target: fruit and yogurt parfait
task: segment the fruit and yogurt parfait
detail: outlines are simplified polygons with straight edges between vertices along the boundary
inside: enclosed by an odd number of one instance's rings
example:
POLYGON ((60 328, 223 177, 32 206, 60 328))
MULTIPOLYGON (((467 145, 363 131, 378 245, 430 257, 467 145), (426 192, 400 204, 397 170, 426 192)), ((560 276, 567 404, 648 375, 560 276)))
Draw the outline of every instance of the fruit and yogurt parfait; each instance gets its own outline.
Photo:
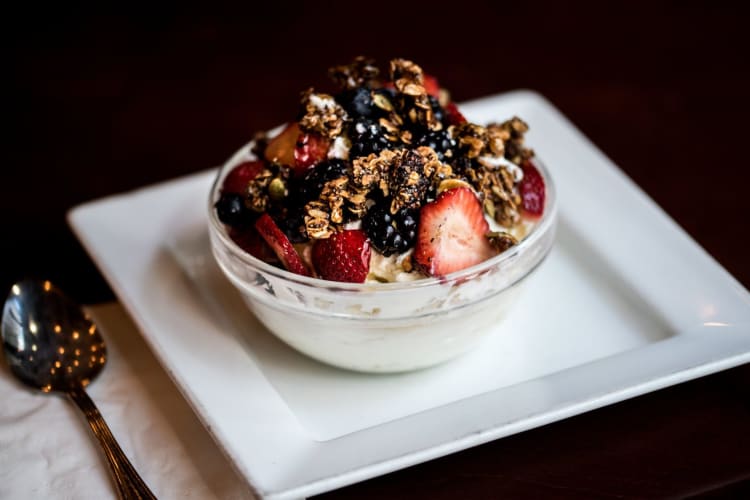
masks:
POLYGON ((557 205, 555 187, 546 169, 523 142, 529 126, 519 117, 482 125, 468 122, 438 82, 410 60, 394 59, 384 74, 371 61, 360 57, 348 64, 329 70, 336 87, 327 94, 310 89, 302 93, 298 116, 274 133, 257 135, 252 142, 239 150, 220 170, 209 196, 209 232, 214 259, 256 317, 276 336, 300 352, 337 367, 368 372, 397 372, 422 368, 446 361, 470 349, 500 325, 510 312, 525 281, 547 256, 554 242, 557 205))
POLYGON ((533 228, 545 210, 545 181, 534 163, 534 152, 523 144, 528 125, 519 117, 484 125, 468 122, 435 78, 423 72, 419 65, 405 59, 393 59, 384 75, 370 60, 360 57, 348 65, 334 67, 328 71, 337 88, 330 94, 310 89, 302 93, 299 115, 272 138, 258 133, 252 147, 253 158, 237 164, 224 178, 214 208, 232 240, 243 250, 261 260, 300 275, 351 283, 415 281, 429 277, 442 277, 477 265, 517 245, 533 228))

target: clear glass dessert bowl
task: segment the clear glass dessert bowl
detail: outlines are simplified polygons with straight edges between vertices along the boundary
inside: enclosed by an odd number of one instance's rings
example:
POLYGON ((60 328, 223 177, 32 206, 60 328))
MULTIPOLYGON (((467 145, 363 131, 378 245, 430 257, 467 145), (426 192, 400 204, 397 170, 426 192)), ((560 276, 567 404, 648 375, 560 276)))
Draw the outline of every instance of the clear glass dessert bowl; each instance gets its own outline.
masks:
MULTIPOLYGON (((315 359, 341 368, 365 372, 399 372, 420 369, 446 361, 471 349, 509 314, 524 283, 549 253, 554 241, 557 208, 556 191, 548 170, 536 159, 535 163, 546 184, 545 211, 526 237, 513 247, 479 264, 441 278, 429 278, 408 282, 352 284, 330 281, 298 275, 264 262, 241 249, 230 237, 226 228, 219 220, 214 209, 224 178, 231 169, 242 162, 254 159, 249 144, 235 154, 219 171, 208 200, 209 230, 213 255, 225 275, 240 293, 247 306, 271 332, 291 347, 315 359)), ((520 335, 524 332, 503 332, 520 335)))

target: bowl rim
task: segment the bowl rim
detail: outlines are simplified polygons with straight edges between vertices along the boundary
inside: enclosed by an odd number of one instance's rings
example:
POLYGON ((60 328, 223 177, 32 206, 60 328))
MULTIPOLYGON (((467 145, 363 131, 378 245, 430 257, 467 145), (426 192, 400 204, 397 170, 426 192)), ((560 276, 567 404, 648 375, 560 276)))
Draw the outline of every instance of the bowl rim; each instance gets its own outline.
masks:
MULTIPOLYGON (((405 282, 351 283, 326 280, 319 278, 300 275, 267 263, 245 251, 230 238, 225 226, 218 218, 214 206, 218 196, 221 183, 228 171, 243 162, 258 160, 257 156, 251 152, 255 141, 250 141, 241 148, 227 161, 219 169, 211 186, 208 198, 209 231, 215 236, 238 258, 245 264, 286 281, 319 289, 324 288, 340 291, 362 292, 416 290, 454 282, 460 282, 468 278, 481 274, 514 258, 531 247, 555 226, 558 209, 556 186, 546 166, 537 156, 533 156, 534 166, 540 171, 545 183, 545 211, 529 234, 517 244, 501 253, 476 265, 439 277, 431 277, 405 282)), ((529 274, 537 266, 531 266, 522 276, 529 274)))

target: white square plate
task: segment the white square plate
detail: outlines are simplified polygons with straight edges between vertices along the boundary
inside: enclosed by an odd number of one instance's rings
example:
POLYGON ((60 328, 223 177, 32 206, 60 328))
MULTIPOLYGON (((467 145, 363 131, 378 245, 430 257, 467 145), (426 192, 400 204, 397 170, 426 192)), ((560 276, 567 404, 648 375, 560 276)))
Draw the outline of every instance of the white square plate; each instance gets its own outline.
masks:
POLYGON ((546 100, 537 94, 521 91, 478 100, 461 106, 469 120, 484 123, 521 115, 531 126, 527 142, 547 165, 557 185, 560 204, 560 225, 554 250, 529 283, 512 315, 479 349, 442 366, 411 374, 383 376, 357 374, 326 367, 294 352, 266 332, 249 313, 213 263, 207 244, 206 213, 208 192, 215 170, 82 205, 72 210, 68 220, 156 354, 210 432, 257 494, 267 498, 294 498, 316 494, 750 361, 750 294, 694 242, 546 100))

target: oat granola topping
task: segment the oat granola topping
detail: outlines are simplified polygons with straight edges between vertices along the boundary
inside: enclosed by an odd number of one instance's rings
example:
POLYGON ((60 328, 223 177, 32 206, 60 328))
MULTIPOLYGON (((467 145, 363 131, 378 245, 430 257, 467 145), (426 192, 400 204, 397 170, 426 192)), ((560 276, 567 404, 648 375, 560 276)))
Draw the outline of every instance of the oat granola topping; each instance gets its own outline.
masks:
POLYGON ((493 167, 478 163, 465 169, 465 174, 470 182, 480 194, 485 210, 498 224, 508 228, 512 227, 520 221, 520 213, 521 197, 512 174, 503 166, 493 167))
POLYGON ((494 129, 490 132, 488 128, 472 123, 468 122, 455 127, 452 132, 458 146, 468 159, 478 158, 480 155, 487 154, 495 156, 503 154, 504 148, 502 138, 498 135, 494 129))
POLYGON ((438 158, 436 153, 429 147, 422 146, 414 150, 402 149, 391 169, 389 179, 389 191, 393 193, 393 199, 390 211, 394 214, 402 208, 417 208, 424 202, 430 189, 437 186, 439 182, 453 174, 450 166, 442 163, 438 158))
POLYGON ((353 183, 360 192, 368 193, 377 188, 383 196, 391 196, 393 200, 390 212, 394 213, 403 208, 416 208, 423 203, 429 190, 442 180, 451 177, 452 171, 450 166, 441 162, 434 151, 428 147, 422 146, 414 150, 407 149, 385 150, 378 155, 372 154, 364 158, 358 158, 353 162, 352 177, 353 183))
POLYGON ((254 212, 259 213, 265 212, 272 203, 282 201, 288 194, 287 187, 287 183, 290 176, 290 172, 288 168, 272 162, 269 166, 261 170, 254 179, 250 180, 247 187, 245 205, 254 212))
POLYGON ((423 125, 430 130, 440 130, 444 127, 435 115, 427 91, 424 86, 424 78, 422 68, 411 61, 403 59, 393 59, 390 65, 390 75, 394 85, 401 97, 401 116, 408 118, 411 123, 423 125))
POLYGON ((500 253, 515 245, 518 244, 518 239, 511 234, 507 232, 503 231, 497 232, 492 232, 488 234, 488 240, 500 253))
MULTIPOLYGON (((292 242, 309 252, 316 240, 326 239, 341 231, 362 230, 381 257, 396 254, 399 268, 405 272, 425 270, 424 254, 412 263, 418 230, 429 217, 429 208, 451 197, 440 194, 455 189, 476 194, 483 210, 482 223, 492 218, 503 230, 492 232, 480 231, 480 239, 500 253, 517 244, 529 228, 527 215, 539 215, 528 204, 529 185, 533 187, 533 153, 523 142, 529 126, 518 117, 484 126, 467 121, 435 78, 425 74, 420 66, 406 59, 393 59, 384 80, 370 58, 357 57, 351 64, 332 67, 328 73, 340 90, 334 96, 309 89, 301 95, 301 112, 282 134, 270 139, 263 134, 257 134, 252 152, 261 160, 260 171, 248 169, 238 174, 249 176, 234 183, 235 191, 227 191, 227 199, 216 207, 228 225, 241 216, 239 228, 246 231, 263 212, 271 216, 292 242)), ((469 195, 477 213, 475 196, 469 195)))
POLYGON ((264 168, 257 176, 248 183, 247 192, 246 205, 255 212, 260 213, 264 212, 268 206, 269 198, 267 189, 269 185, 274 177, 274 172, 268 168, 264 168))
POLYGON ((354 160, 352 170, 352 178, 354 186, 363 191, 368 192, 376 188, 380 189, 384 196, 389 196, 389 178, 391 167, 398 156, 398 152, 389 149, 383 151, 377 155, 373 153, 366 157, 361 157, 354 160))
POLYGON ((330 77, 337 85, 340 89, 352 89, 364 86, 369 86, 370 82, 376 79, 379 74, 379 70, 374 64, 374 60, 359 56, 354 59, 352 63, 347 65, 341 65, 330 68, 328 72, 330 77))
POLYGON ((307 236, 312 239, 324 239, 329 237, 335 231, 330 225, 330 216, 327 210, 326 204, 320 201, 311 201, 305 207, 306 213, 304 217, 304 223, 307 236))
POLYGON ((359 219, 366 213, 368 199, 381 196, 392 198, 390 212, 394 214, 404 208, 418 208, 426 201, 429 192, 436 190, 441 182, 453 176, 451 167, 440 161, 432 148, 422 146, 413 150, 409 149, 385 150, 380 153, 354 159, 350 174, 326 182, 317 200, 309 203, 305 206, 306 215, 305 219, 308 236, 313 239, 326 238, 339 226, 347 220, 347 213, 359 219))
POLYGON ((524 146, 524 134, 528 131, 529 127, 524 121, 517 117, 514 117, 500 124, 493 123, 488 125, 487 130, 503 141, 504 145, 504 155, 507 160, 519 165, 535 155, 532 150, 524 146))
POLYGON ((306 132, 310 132, 317 133, 332 140, 341 135, 346 114, 343 108, 337 103, 333 97, 327 94, 317 93, 311 88, 303 93, 301 101, 304 112, 303 116, 299 122, 300 129, 306 132))

